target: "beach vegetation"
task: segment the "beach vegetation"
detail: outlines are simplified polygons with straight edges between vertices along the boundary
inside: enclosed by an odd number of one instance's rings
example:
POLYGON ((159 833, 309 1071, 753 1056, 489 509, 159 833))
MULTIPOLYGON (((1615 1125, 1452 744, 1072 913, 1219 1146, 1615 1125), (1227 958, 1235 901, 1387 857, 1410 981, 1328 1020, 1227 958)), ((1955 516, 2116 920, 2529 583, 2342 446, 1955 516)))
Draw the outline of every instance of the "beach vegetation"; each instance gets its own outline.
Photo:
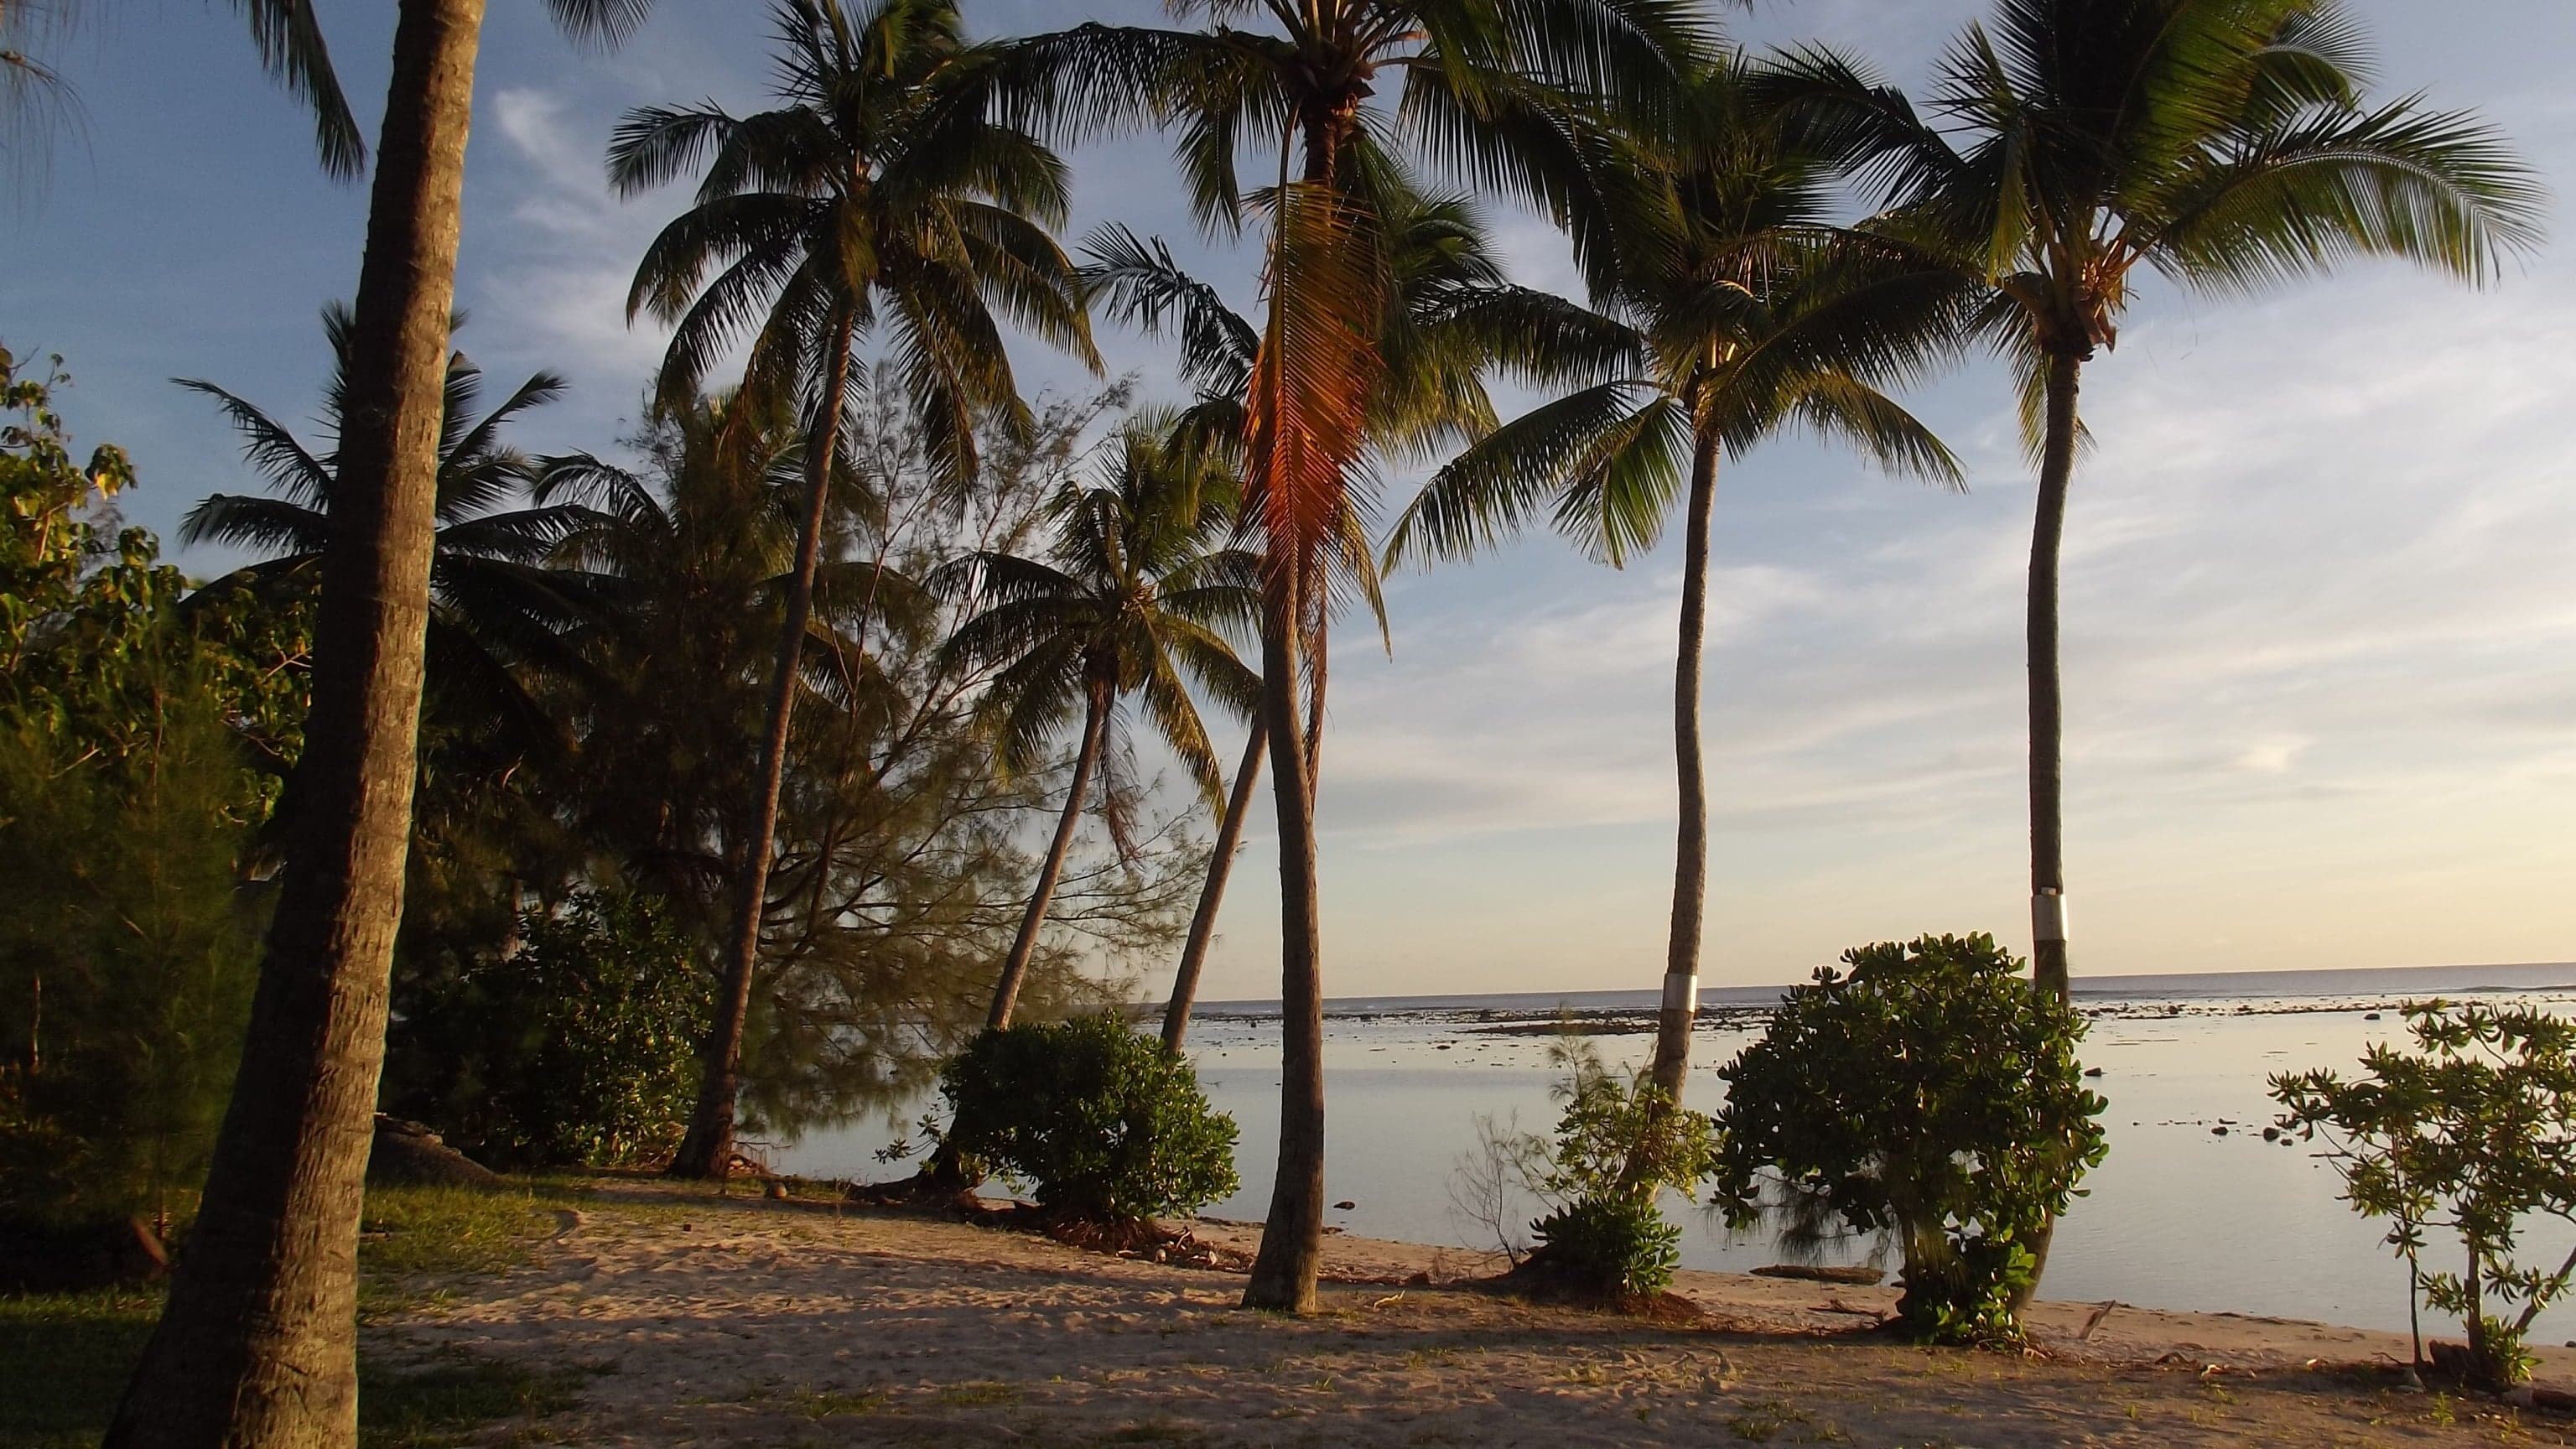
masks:
POLYGON ((1040 1208, 1086 1222, 1113 1224, 1193 1211, 1236 1190, 1234 1120, 1210 1108, 1189 1062, 1113 1014, 1101 1013, 1049 1023, 1022 1023, 978 1035, 941 1073, 941 1089, 951 1120, 939 1137, 939 1150, 1028 1188, 1040 1208))
MULTIPOLYGON (((116 1447, 184 1441, 346 1443, 358 1419, 355 1332, 357 1222, 412 823, 447 354, 482 8, 478 0, 404 0, 398 5, 347 356, 347 426, 338 440, 338 480, 363 506, 332 539, 313 613, 317 662, 288 830, 247 1029, 261 1049, 243 1054, 210 1158, 198 1228, 175 1271, 167 1307, 103 1442, 116 1447)), ((337 92, 308 7, 253 5, 254 33, 291 86, 321 103, 325 165, 345 175, 357 169, 357 142, 333 121, 337 92)), ((633 27, 650 0, 554 0, 546 7, 569 33, 613 42, 633 27)))
POLYGON ((1481 1155, 1461 1165, 1466 1179, 1482 1186, 1462 1201, 1484 1203, 1498 1240, 1515 1259, 1515 1275, 1553 1292, 1618 1303, 1650 1297, 1669 1288, 1679 1264, 1681 1229, 1663 1211, 1667 1194, 1690 1198, 1715 1163, 1715 1124, 1707 1115, 1682 1108, 1645 1073, 1620 1074, 1607 1067, 1587 1041, 1568 1036, 1550 1052, 1563 1076, 1553 1091, 1563 1107, 1552 1136, 1498 1132, 1490 1122, 1480 1125, 1481 1155), (1544 1210, 1528 1227, 1535 1247, 1521 1261, 1516 1237, 1503 1231, 1503 1214, 1524 1199, 1535 1199, 1544 1210))
POLYGON ((1902 1257, 1898 1320, 1925 1342, 2017 1340, 2019 1303, 2038 1272, 2036 1244, 2107 1150, 2098 1117, 2106 1103, 2085 1088, 2076 1051, 2084 1032, 2083 1018, 2017 973, 2021 966, 1988 935, 1936 936, 1855 948, 1788 995, 1762 1036, 1719 1073, 1729 1085, 1711 1194, 1732 1228, 1777 1227, 1784 1249, 1815 1256, 1839 1239, 1873 1238, 1902 1257))
POLYGON ((1390 532, 1389 555, 1461 557, 1488 550, 1542 518, 1595 560, 1620 568, 1657 545, 1674 513, 1680 513, 1681 591, 1673 721, 1679 820, 1658 1038, 1650 1075, 1664 1095, 1679 1100, 1686 1086, 1708 884, 1709 821, 1701 719, 1716 496, 1722 468, 1786 434, 1803 432, 1848 446, 1886 471, 1959 487, 1962 473, 1947 447, 1882 389, 1919 376, 1950 344, 1955 308, 1944 289, 1886 244, 1833 224, 1829 154, 1762 100, 1765 65, 1735 54, 1685 72, 1672 83, 1667 122, 1652 135, 1609 134, 1602 142, 1625 185, 1592 276, 1597 311, 1554 296, 1489 306, 1497 320, 1545 339, 1537 381, 1560 393, 1468 445, 1431 477, 1390 532))
POLYGON ((1344 541, 1371 509, 1376 475, 1491 428, 1487 399, 1460 353, 1418 350, 1389 238, 1419 157, 1488 191, 1526 198, 1570 225, 1580 253, 1597 249, 1607 187, 1588 139, 1608 120, 1652 117, 1679 70, 1708 46, 1694 7, 1669 0, 1326 0, 1300 7, 1177 0, 1171 10, 1195 29, 1084 24, 1017 42, 998 92, 1005 115, 1032 115, 1073 136, 1153 124, 1172 128, 1182 187, 1203 227, 1228 235, 1261 222, 1261 323, 1243 408, 1244 521, 1262 556, 1261 677, 1281 875, 1283 1084, 1273 1200, 1244 1297, 1246 1307, 1313 1311, 1325 1219, 1322 926, 1315 805, 1333 602, 1350 588, 1344 541), (1249 179, 1237 169, 1246 153, 1265 158, 1249 179), (1463 374, 1468 387, 1427 386, 1463 374))
MULTIPOLYGON (((483 0, 398 0, 373 151, 338 88, 312 0, 236 0, 268 70, 307 106, 326 173, 372 172, 356 294, 324 321, 334 368, 311 440, 207 380, 268 496, 210 496, 180 538, 260 556, 201 587, 115 511, 134 469, 115 447, 74 454, 47 378, 0 366, 0 1227, 150 1226, 183 1244, 166 1291, 28 1309, 0 1301, 11 1366, 71 1352, 93 1398, 134 1363, 124 1394, 39 1431, 108 1444, 404 1442, 559 1400, 555 1378, 452 1362, 359 1397, 356 1330, 373 1261, 504 1261, 545 1225, 533 1196, 373 1199, 363 1189, 371 1113, 396 1107, 503 1165, 643 1165, 719 1180, 779 1137, 942 1091, 941 1154, 1026 1188, 1044 1214, 1131 1226, 1233 1193, 1237 1134, 1179 1052, 1240 833, 1267 768, 1281 879, 1278 1162, 1245 1305, 1314 1310, 1326 1218, 1321 771, 1333 616, 1365 602, 1389 644, 1378 568, 1408 555, 1469 555, 1542 517, 1614 566, 1681 534, 1674 709, 1679 825, 1655 1058, 1634 1075, 1568 1049, 1553 1134, 1484 1131, 1468 1203, 1517 1254, 1503 1204, 1536 1201, 1528 1273, 1613 1301, 1660 1294, 1679 1263, 1678 1196, 1805 1252, 1860 1238, 1903 1257, 1899 1322, 1924 1341, 2015 1341, 2056 1220, 2106 1149, 2079 1067, 2065 928, 2060 573, 2085 381, 2151 271, 2196 296, 2230 296, 2381 258, 2482 285, 2537 246, 2548 198, 2500 132, 2473 113, 2374 97, 2366 36, 2339 0, 2001 0, 1936 60, 1922 105, 1830 48, 1735 54, 1699 0, 1168 0, 1172 21, 985 39, 958 0, 767 0, 773 80, 752 114, 686 100, 627 111, 605 157, 617 199, 691 186, 635 266, 624 313, 670 329, 624 452, 529 456, 509 432, 566 385, 542 371, 493 407, 452 335, 483 0), (1781 432, 1806 428, 1892 472, 1957 484, 1958 461, 1891 393, 1980 350, 2014 373, 2037 494, 2025 599, 2032 971, 1983 935, 1860 946, 1789 995, 1712 1118, 1684 1107, 1710 865, 1702 714, 1720 469, 1781 432), (1117 221, 1066 252, 1075 175, 1055 149, 1149 126, 1172 132, 1174 190, 1210 239, 1248 241, 1244 313, 1117 221), (1177 340, 1185 408, 1135 407, 1132 383, 1052 405, 1022 394, 1015 347, 1052 347, 1098 378, 1093 313, 1177 340), (1477 199, 1493 195, 1563 232, 1584 301, 1515 286, 1477 199), (1104 1009, 1177 946, 1162 1043, 1104 1009), (1230 796, 1203 706, 1249 722, 1230 796), (1165 793, 1127 749, 1129 709, 1186 787, 1165 793), (1381 483, 1429 478, 1388 539, 1374 531, 1381 483), (1541 396, 1509 421, 1486 389, 1499 378, 1541 396)), ((2464 1378, 2493 1389, 2528 1372, 2530 1329, 2576 1274, 2516 1260, 2529 1219, 2576 1220, 2576 1038, 2544 1012, 2410 1007, 2415 1048, 2272 1081, 2287 1128, 2326 1145, 2356 1209, 2385 1220, 2416 1294, 2468 1326, 2464 1378)), ((0 0, 0 132, 60 87, 42 55, 68 0, 0 0)), ((643 23, 653 0, 546 0, 567 35, 611 47, 643 23)), ((1016 1401, 970 1382, 948 1404, 1016 1401)))
POLYGON ((1052 546, 1040 558, 994 549, 963 554, 932 578, 932 587, 973 601, 974 610, 942 645, 953 659, 991 673, 985 708, 1003 770, 1023 774, 1051 758, 1049 742, 1069 720, 1080 723, 1065 801, 993 992, 986 1025, 1008 1028, 1076 834, 1097 789, 1099 811, 1122 858, 1136 853, 1133 819, 1141 784, 1132 779, 1127 700, 1138 698, 1155 735, 1178 761, 1212 813, 1222 808, 1223 775, 1191 688, 1218 698, 1238 717, 1253 712, 1260 684, 1226 636, 1249 631, 1259 605, 1257 555, 1224 543, 1239 503, 1237 479, 1221 458, 1176 439, 1174 418, 1146 411, 1128 420, 1092 477, 1068 478, 1047 502, 1052 546))
MULTIPOLYGON (((2462 1377, 2481 1388, 2500 1389, 2527 1378, 2534 1363, 2525 1339, 2535 1319, 2576 1284, 2576 1252, 2552 1267, 2517 1262, 2517 1248, 2537 1219, 2576 1224, 2576 1025, 2537 1008, 2437 1001, 2410 1003, 2402 1009, 2413 1049, 2382 1041, 2367 1047, 2354 1076, 2326 1068, 2274 1075, 2270 1093, 2285 1109, 2278 1126, 2323 1147, 2357 1213, 2391 1223, 2385 1240, 2408 1267, 2410 1322, 2416 1321, 2418 1300, 2461 1321, 2467 1341, 2462 1377), (2436 1232, 2455 1237, 2458 1268, 2426 1269, 2436 1232)), ((2415 1356, 2424 1358, 2419 1324, 2415 1356)))

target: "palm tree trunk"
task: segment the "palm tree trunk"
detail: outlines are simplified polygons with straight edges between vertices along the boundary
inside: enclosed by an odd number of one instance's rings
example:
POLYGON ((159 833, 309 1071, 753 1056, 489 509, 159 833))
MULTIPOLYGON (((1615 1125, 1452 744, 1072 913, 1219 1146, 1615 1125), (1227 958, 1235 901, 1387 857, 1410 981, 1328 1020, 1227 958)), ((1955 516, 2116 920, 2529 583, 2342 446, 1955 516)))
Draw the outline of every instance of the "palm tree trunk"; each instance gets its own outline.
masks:
POLYGON ((1256 718, 1223 815, 1200 899, 1196 907, 1165 1014, 1161 1037, 1167 1049, 1177 1055, 1183 1048, 1186 1032, 1214 927, 1260 772, 1268 735, 1265 719, 1256 718))
POLYGON ((742 1044, 759 953, 800 661, 811 615, 814 582, 851 361, 853 327, 846 311, 836 311, 831 321, 827 370, 807 444, 806 489, 795 563, 772 676, 759 762, 760 784, 752 822, 745 836, 724 979, 703 1059, 701 1088, 687 1133, 668 1171, 672 1177, 702 1179, 727 1177, 733 1160, 742 1044))
POLYGON ((1066 802, 1015 941, 1002 969, 988 1017, 988 1029, 998 1031, 1008 1027, 1056 887, 1079 824, 1106 735, 1112 694, 1108 686, 1094 681, 1089 687, 1085 723, 1066 802))
POLYGON ((303 1449, 354 1444, 356 1247, 411 827, 445 366, 482 0, 402 0, 356 305, 341 464, 344 484, 324 565, 306 749, 297 771, 286 863, 239 1070, 196 1219, 162 1314, 104 1441, 117 1449, 303 1449))
MULTIPOLYGON (((2062 1003, 2071 1002, 2062 860, 2062 703, 2059 652, 2059 579, 2065 506, 2075 456, 2081 356, 2052 351, 2045 383, 2045 436, 2030 568, 2027 628, 2029 687, 2029 783, 2032 857, 2034 989, 2062 1003)), ((2034 1259, 2031 1277, 2010 1304, 2017 1315, 2035 1298, 2049 1259, 2055 1224, 2053 1217, 2042 1224, 2030 1246, 2034 1259)))
POLYGON ((1278 818, 1282 901, 1282 1089, 1278 1160, 1271 1205, 1243 1300, 1244 1306, 1302 1313, 1315 1308, 1324 1211, 1324 1100, 1320 966, 1320 915, 1312 792, 1299 707, 1299 650, 1303 627, 1294 565, 1271 569, 1266 579, 1263 636, 1263 708, 1272 764, 1274 806, 1278 818))
POLYGON ((1683 585, 1675 681, 1674 720, 1678 800, 1676 861, 1668 951, 1651 1081, 1678 1104, 1686 1081, 1695 1016, 1706 885, 1707 825, 1703 752, 1700 725, 1710 543, 1720 440, 1712 429, 1697 439, 1686 519, 1683 585))
POLYGON ((2029 676, 2029 796, 2034 929, 2033 958, 2035 987, 2063 1002, 2071 1000, 2062 857, 2062 703, 2059 649, 2059 574, 2065 511, 2076 446, 2080 358, 2070 353, 2051 353, 2046 381, 2046 431, 2031 555, 2027 621, 2027 665, 2029 676))

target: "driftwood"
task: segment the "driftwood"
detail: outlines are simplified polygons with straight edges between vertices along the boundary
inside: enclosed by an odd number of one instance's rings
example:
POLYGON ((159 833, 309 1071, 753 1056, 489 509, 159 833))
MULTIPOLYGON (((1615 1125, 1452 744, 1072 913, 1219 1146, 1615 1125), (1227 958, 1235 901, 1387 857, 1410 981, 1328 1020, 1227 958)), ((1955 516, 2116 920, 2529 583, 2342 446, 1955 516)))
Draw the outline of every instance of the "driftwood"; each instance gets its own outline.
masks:
POLYGON ((1751 1269, 1752 1275, 1769 1278, 1861 1286, 1875 1286, 1884 1280, 1885 1272, 1881 1268, 1865 1265, 1836 1266, 1792 1264, 1775 1264, 1751 1269))

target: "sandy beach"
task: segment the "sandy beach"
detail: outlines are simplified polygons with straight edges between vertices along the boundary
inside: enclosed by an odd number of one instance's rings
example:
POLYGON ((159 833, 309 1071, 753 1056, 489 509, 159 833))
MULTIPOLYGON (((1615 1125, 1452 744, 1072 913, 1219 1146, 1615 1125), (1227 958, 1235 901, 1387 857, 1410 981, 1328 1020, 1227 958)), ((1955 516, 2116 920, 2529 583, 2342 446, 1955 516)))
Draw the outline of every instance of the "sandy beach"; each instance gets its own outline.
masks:
MULTIPOLYGON (((1676 1287, 1706 1314, 1700 1326, 1663 1326, 1523 1303, 1472 1286, 1498 1263, 1471 1253, 1337 1236, 1329 1240, 1325 1313, 1299 1321, 1239 1311, 1236 1274, 1087 1252, 1012 1230, 806 1201, 721 1200, 622 1183, 559 1213, 559 1229, 523 1268, 444 1283, 366 1330, 387 1356, 475 1353, 579 1379, 577 1406, 535 1422, 493 1426, 487 1438, 589 1444, 1701 1445, 1745 1442, 2011 1446, 2565 1442, 2565 1420, 2480 1399, 2401 1392, 2365 1365, 2405 1359, 2402 1337, 2293 1321, 2053 1303, 2035 1309, 2036 1355, 1912 1348, 1865 1331, 1893 1298, 1889 1290, 1687 1272, 1676 1287)), ((1257 1227, 1203 1222, 1195 1235, 1220 1258, 1252 1247, 1257 1227)), ((2576 1378, 2576 1350, 2545 1351, 2542 1381, 2576 1378)))

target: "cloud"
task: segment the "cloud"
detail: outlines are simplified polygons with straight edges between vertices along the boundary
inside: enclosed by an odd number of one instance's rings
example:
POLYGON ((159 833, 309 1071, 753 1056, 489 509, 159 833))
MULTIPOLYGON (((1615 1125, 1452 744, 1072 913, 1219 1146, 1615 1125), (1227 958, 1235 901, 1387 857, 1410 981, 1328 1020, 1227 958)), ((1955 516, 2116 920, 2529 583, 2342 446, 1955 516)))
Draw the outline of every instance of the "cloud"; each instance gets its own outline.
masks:
MULTIPOLYGON (((2292 840, 2323 863, 2350 852, 2354 810, 2420 823, 2445 810, 2495 827, 2466 833, 2496 872, 2515 872, 2535 845, 2498 781, 2576 807, 2576 691, 2564 683, 2576 648, 2576 495, 2556 414, 2576 375, 2558 341, 2576 324, 2576 295, 2550 274, 2494 298, 2378 270, 2274 301, 2222 309, 2156 298, 2088 378, 2085 409, 2100 446, 2081 466, 2069 525, 2064 610, 2070 839, 2078 860, 2122 860, 2124 877, 2191 879, 2232 859, 2248 870, 2292 840)), ((1794 448, 1757 458, 1720 514, 1706 713, 1715 831, 1784 895, 1885 896, 1897 878, 1986 879, 2006 901, 2020 871, 2023 748, 2022 587, 2028 536, 2028 476, 2008 431, 1980 451, 1970 500, 1902 494, 1863 476, 1791 493, 1821 454, 1794 448)), ((1582 569, 1534 543, 1486 565, 1411 582, 1398 599, 1399 658, 1337 686, 1322 819, 1338 850, 1525 853, 1525 841, 1618 833, 1617 856, 1650 873, 1669 848, 1671 655, 1677 578, 1668 548, 1623 573, 1582 569)), ((2161 928, 2144 906, 2113 914, 2127 940, 2116 962, 2150 967, 2161 928)), ((2230 936, 2288 953, 2284 936, 2253 922, 2230 936)), ((1644 916, 1620 926, 1641 950, 1661 924, 1644 916)), ((2199 932, 2210 922, 2183 897, 2161 897, 2199 932)))

